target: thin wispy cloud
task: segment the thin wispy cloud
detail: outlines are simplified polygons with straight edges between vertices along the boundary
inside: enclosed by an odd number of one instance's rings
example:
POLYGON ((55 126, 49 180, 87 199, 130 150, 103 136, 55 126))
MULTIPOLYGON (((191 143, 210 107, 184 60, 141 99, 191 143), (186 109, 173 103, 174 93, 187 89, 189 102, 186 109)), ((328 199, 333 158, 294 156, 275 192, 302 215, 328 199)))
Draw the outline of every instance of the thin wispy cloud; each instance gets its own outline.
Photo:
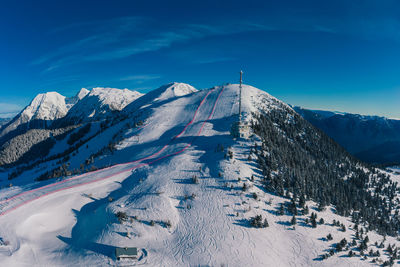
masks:
MULTIPOLYGON (((54 34, 76 30, 79 26, 87 28, 86 35, 54 50, 40 57, 32 62, 33 65, 39 65, 43 67, 43 73, 51 72, 61 67, 85 62, 117 60, 148 52, 152 52, 170 48, 175 44, 193 42, 203 38, 219 36, 224 36, 250 32, 271 32, 278 31, 311 32, 319 32, 335 34, 355 35, 362 38, 385 38, 400 39, 399 31, 400 27, 400 22, 392 18, 372 17, 368 19, 349 13, 349 17, 308 16, 307 13, 302 14, 300 10, 295 10, 285 16, 267 16, 249 21, 230 19, 222 20, 218 23, 210 21, 210 24, 192 23, 175 25, 161 24, 148 18, 138 17, 124 17, 113 19, 77 23, 54 29, 54 34)), ((205 59, 205 63, 214 61, 205 59)), ((221 60, 213 60, 216 62, 221 60)))
MULTIPOLYGON (((192 24, 176 26, 167 26, 147 31, 145 27, 137 27, 141 24, 150 22, 139 18, 125 18, 116 20, 106 21, 97 27, 104 29, 104 31, 98 31, 94 34, 72 42, 53 51, 33 61, 32 65, 44 65, 44 73, 52 71, 63 66, 86 61, 103 61, 119 59, 147 52, 157 51, 161 49, 170 47, 175 44, 203 38, 210 36, 230 35, 243 32, 265 30, 266 28, 261 25, 252 23, 239 23, 235 24, 229 23, 219 25, 215 25, 192 24)), ((70 29, 66 27, 64 30, 70 29)))
MULTIPOLYGON (((55 29, 50 33, 55 34, 61 31, 73 30, 78 27, 83 25, 86 26, 91 26, 91 30, 92 34, 79 39, 60 47, 53 51, 46 54, 31 62, 32 65, 39 65, 57 59, 58 64, 68 63, 68 55, 75 53, 81 54, 88 53, 93 49, 98 49, 105 48, 110 45, 119 41, 123 41, 124 35, 128 35, 128 33, 133 31, 133 29, 138 29, 141 24, 147 21, 147 19, 140 17, 122 17, 105 21, 96 21, 71 24, 60 28, 55 29)), ((48 69, 51 70, 50 66, 48 69)))
POLYGON ((149 81, 160 79, 161 77, 160 75, 146 74, 142 75, 132 75, 123 77, 118 80, 123 81, 133 81, 138 84, 143 83, 149 81))

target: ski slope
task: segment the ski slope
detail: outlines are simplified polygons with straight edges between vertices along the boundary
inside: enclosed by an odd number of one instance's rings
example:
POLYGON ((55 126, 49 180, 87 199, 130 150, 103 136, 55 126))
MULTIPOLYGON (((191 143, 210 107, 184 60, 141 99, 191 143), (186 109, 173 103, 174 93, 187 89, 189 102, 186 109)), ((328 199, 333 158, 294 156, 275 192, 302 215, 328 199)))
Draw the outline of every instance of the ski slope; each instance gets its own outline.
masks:
POLYGON ((119 164, 112 167, 73 177, 27 191, 21 193, 0 201, 0 216, 3 216, 12 211, 20 207, 36 200, 42 197, 68 189, 101 181, 123 174, 144 166, 152 164, 164 158, 182 153, 192 144, 192 140, 188 143, 182 142, 177 138, 194 137, 199 136, 205 124, 211 117, 216 107, 219 98, 223 91, 223 87, 219 90, 213 89, 207 93, 195 111, 192 119, 186 125, 179 134, 174 137, 166 144, 157 151, 148 156, 131 162, 119 164))
MULTIPOLYGON (((304 224, 305 216, 298 216, 298 224, 295 228, 289 224, 291 215, 277 216, 277 207, 287 200, 264 191, 256 162, 248 159, 251 146, 259 140, 254 136, 247 140, 234 140, 230 134, 232 124, 237 120, 238 104, 238 85, 228 85, 180 96, 152 106, 144 127, 128 131, 111 160, 121 162, 108 168, 44 185, 39 183, 23 187, 19 193, 14 193, 13 188, 1 190, 0 208, 0 238, 8 243, 0 246, 0 266, 370 266, 371 261, 337 255, 321 262, 320 256, 332 247, 324 238, 329 233, 333 234, 334 242, 338 242, 343 238, 351 239, 353 224, 347 219, 334 214, 330 208, 317 214, 328 222, 314 229, 304 224), (115 247, 139 247, 139 260, 116 261, 114 253, 115 247), (258 214, 267 217, 270 227, 262 229, 249 227, 248 219, 258 214), (349 231, 344 232, 330 224, 333 219, 341 221, 349 231), (129 219, 121 223, 114 215, 118 212, 125 212, 129 219), (240 190, 244 182, 250 186, 247 192, 240 190), (139 143, 132 142, 132 136, 139 136, 139 143), (226 156, 228 149, 233 155, 232 159, 226 156), (198 179, 198 184, 191 181, 194 176, 198 179), (258 199, 251 197, 254 192, 258 199)), ((251 120, 250 113, 261 109, 277 109, 284 103, 253 87, 244 86, 242 103, 246 119, 251 120)), ((370 231, 369 236, 371 242, 381 241, 382 237, 370 231)), ((315 203, 309 201, 309 208, 317 213, 315 203)), ((393 238, 387 237, 388 243, 399 243, 393 238)))

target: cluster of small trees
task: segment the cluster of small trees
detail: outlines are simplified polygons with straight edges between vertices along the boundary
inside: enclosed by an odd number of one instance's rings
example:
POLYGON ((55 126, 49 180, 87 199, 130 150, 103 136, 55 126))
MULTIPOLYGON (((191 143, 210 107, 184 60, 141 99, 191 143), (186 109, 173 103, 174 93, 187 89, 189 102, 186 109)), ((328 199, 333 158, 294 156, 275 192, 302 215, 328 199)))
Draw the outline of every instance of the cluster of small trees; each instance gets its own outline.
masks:
POLYGON ((311 224, 313 228, 316 228, 317 227, 317 223, 316 218, 317 220, 317 214, 313 212, 312 211, 310 218, 311 224))
POLYGON ((346 238, 343 238, 340 242, 335 245, 336 251, 339 252, 343 250, 347 244, 347 242, 346 238))
POLYGON ((198 184, 199 183, 199 179, 198 179, 197 175, 193 175, 192 178, 192 183, 194 184, 198 184))
POLYGON ((70 165, 69 162, 65 163, 64 163, 60 166, 46 172, 42 174, 34 180, 38 181, 42 181, 55 178, 64 177, 68 176, 81 174, 88 171, 94 171, 98 169, 95 165, 91 165, 90 168, 84 169, 86 168, 82 167, 79 169, 70 169, 70 165))
POLYGON ((269 227, 269 226, 268 222, 266 218, 263 221, 262 215, 257 215, 254 217, 250 218, 250 225, 256 228, 264 228, 269 227))
POLYGON ((115 215, 120 223, 122 223, 128 220, 129 217, 128 216, 126 213, 127 212, 119 211, 115 214, 115 215))

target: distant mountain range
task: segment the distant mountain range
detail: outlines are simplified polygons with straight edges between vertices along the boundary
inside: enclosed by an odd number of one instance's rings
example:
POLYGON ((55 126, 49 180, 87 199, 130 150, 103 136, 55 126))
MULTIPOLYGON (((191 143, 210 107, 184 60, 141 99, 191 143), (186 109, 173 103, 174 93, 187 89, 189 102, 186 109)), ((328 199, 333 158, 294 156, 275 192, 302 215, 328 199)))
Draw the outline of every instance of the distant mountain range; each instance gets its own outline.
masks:
POLYGON ((0 166, 21 163, 20 160, 30 160, 34 158, 40 157, 47 153, 47 149, 38 149, 44 153, 32 153, 32 157, 27 158, 22 155, 30 155, 29 151, 33 149, 37 149, 36 145, 44 142, 41 148, 49 146, 50 137, 56 137, 81 126, 82 122, 87 123, 100 121, 112 117, 113 113, 121 111, 123 108, 142 95, 141 93, 127 89, 105 88, 100 87, 91 89, 90 91, 84 88, 79 91, 75 97, 67 98, 56 92, 49 92, 37 95, 28 106, 25 107, 17 116, 3 124, 0 128, 0 166))
POLYGON ((351 153, 360 159, 369 163, 387 164, 400 163, 400 120, 390 119, 384 117, 374 116, 369 116, 347 113, 305 109, 301 107, 294 107, 294 110, 316 127, 320 129, 351 153))
POLYGON ((9 122, 11 119, 12 118, 0 118, 0 127, 5 124, 9 122))

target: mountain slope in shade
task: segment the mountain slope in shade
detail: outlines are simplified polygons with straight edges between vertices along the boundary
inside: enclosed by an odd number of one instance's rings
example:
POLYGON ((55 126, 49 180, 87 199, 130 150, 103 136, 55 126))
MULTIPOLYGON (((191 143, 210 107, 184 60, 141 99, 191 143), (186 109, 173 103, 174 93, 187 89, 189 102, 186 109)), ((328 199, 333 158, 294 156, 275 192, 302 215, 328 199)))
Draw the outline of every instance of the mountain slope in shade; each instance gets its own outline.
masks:
POLYGON ((133 101, 138 98, 142 96, 142 94, 136 91, 132 91, 127 89, 105 88, 101 87, 97 87, 92 89, 89 93, 75 104, 69 111, 65 119, 68 123, 78 123, 98 120, 103 119, 110 116, 112 112, 116 111, 120 111, 133 101))
MULTIPOLYGON (((256 133, 249 129, 250 139, 234 139, 229 132, 238 118, 239 100, 239 85, 228 85, 159 100, 160 90, 141 97, 127 106, 136 105, 140 111, 107 127, 91 139, 82 138, 83 145, 58 163, 58 159, 38 164, 12 181, 16 186, 0 190, 0 253, 0 266, 9 266, 29 264, 43 266, 107 266, 134 265, 157 266, 371 266, 373 256, 361 257, 358 248, 368 234, 366 254, 379 250, 381 260, 387 261, 390 257, 386 249, 390 243, 399 246, 400 242, 390 235, 385 238, 383 249, 373 245, 384 238, 361 222, 357 224, 348 217, 337 215, 352 205, 377 219, 387 216, 386 209, 398 210, 396 187, 385 174, 375 169, 371 170, 353 158, 327 136, 304 120, 286 104, 254 87, 243 85, 243 118, 252 123, 256 133), (137 247, 140 253, 137 260, 117 260, 114 253, 116 247, 137 247), (366 193, 373 184, 380 201, 366 207, 354 202, 354 196, 360 196, 360 200, 370 201, 366 193), (32 180, 41 173, 59 167, 56 178, 39 183, 32 180), (354 183, 358 187, 354 194, 350 191, 348 201, 340 201, 347 195, 337 189, 354 183), (308 198, 299 200, 303 194, 326 200, 324 207, 308 198), (65 171, 71 172, 82 167, 84 173, 64 179, 65 171), (375 216, 374 206, 380 203, 385 206, 379 216, 375 216), (339 250, 338 244, 346 238, 346 246, 339 250), (316 214, 315 228, 312 222, 311 213, 316 214), (338 192, 334 199, 327 191, 338 192), (102 169, 88 173, 93 166, 102 169), (356 253, 354 257, 347 257, 349 251, 356 253), (335 201, 340 209, 328 204, 335 201), (354 238, 356 245, 349 245, 354 238), (303 209, 306 204, 309 214, 303 209), (294 214, 296 222, 292 225, 294 214)), ((6 185, 7 180, 2 178, 1 185, 6 185)), ((400 175, 390 178, 399 180, 400 175)), ((398 222, 394 216, 393 225, 398 222)))
POLYGON ((87 95, 91 92, 88 89, 84 88, 82 88, 74 97, 66 98, 66 103, 69 110, 73 105, 74 105, 81 100, 87 95))
POLYGON ((385 163, 400 162, 400 157, 399 153, 394 152, 392 148, 400 146, 400 121, 376 116, 367 116, 355 114, 314 110, 309 110, 299 107, 293 107, 298 113, 315 126, 323 131, 350 152, 366 162, 375 163, 385 163))
POLYGON ((8 123, 11 119, 12 118, 0 118, 0 127, 3 125, 8 123))
POLYGON ((372 147, 364 151, 356 152, 355 156, 364 161, 369 162, 392 166, 400 163, 400 141, 388 141, 372 147))

